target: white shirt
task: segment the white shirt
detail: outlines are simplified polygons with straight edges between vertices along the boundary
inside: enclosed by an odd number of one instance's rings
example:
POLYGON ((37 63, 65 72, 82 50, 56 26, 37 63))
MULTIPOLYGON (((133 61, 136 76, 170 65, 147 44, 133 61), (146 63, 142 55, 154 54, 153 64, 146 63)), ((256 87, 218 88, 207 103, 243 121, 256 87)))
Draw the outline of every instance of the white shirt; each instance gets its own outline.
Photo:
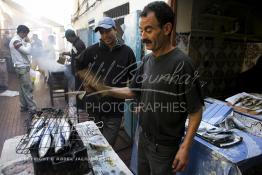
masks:
POLYGON ((24 41, 19 35, 15 35, 11 40, 9 44, 10 51, 13 63, 14 63, 14 67, 25 67, 30 66, 30 61, 28 57, 31 53, 31 44, 27 42, 24 41))

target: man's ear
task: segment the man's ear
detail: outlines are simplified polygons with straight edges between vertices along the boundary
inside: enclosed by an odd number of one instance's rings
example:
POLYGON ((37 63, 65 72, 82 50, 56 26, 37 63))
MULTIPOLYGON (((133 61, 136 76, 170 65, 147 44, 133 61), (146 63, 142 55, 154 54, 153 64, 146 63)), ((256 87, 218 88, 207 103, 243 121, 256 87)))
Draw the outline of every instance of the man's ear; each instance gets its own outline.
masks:
POLYGON ((173 26, 172 25, 169 21, 168 23, 167 23, 163 26, 163 30, 165 35, 169 35, 172 31, 173 26))
POLYGON ((117 31, 116 27, 111 28, 115 31, 116 34, 117 32, 117 31))

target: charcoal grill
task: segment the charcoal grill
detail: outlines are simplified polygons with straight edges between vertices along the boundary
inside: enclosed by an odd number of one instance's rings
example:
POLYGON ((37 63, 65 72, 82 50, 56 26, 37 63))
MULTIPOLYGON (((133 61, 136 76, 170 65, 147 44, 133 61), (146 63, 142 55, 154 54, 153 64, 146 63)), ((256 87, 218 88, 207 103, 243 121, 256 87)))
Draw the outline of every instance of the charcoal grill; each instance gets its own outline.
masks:
MULTIPOLYGON (((35 137, 33 134, 30 138, 29 136, 30 131, 35 127, 34 123, 29 126, 29 132, 23 137, 19 143, 16 148, 16 152, 19 154, 28 154, 32 156, 32 159, 34 170, 35 175, 75 175, 79 175, 84 174, 90 171, 88 162, 88 158, 87 151, 81 139, 75 129, 73 125, 75 118, 73 117, 69 117, 68 112, 62 110, 50 108, 45 108, 33 115, 33 120, 39 120, 40 118, 44 120, 45 125, 52 120, 58 121, 62 117, 66 118, 69 122, 70 132, 70 136, 68 142, 65 143, 61 151, 56 153, 55 151, 55 147, 53 143, 54 139, 52 136, 51 146, 44 145, 42 148, 49 148, 48 151, 44 157, 40 158, 38 153, 39 145, 39 141, 36 145, 29 147, 29 140, 35 137)), ((64 125, 60 123, 56 123, 62 127, 68 127, 68 125, 62 126, 64 125)))

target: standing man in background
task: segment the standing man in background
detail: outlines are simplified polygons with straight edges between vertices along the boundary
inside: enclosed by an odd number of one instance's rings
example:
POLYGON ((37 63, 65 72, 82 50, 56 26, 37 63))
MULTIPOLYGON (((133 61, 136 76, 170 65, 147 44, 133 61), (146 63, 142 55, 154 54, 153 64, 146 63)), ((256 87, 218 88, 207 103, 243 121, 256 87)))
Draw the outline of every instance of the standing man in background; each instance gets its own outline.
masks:
POLYGON ((28 37, 28 34, 30 31, 28 27, 24 25, 19 25, 17 28, 17 35, 14 36, 11 40, 9 45, 12 59, 19 82, 20 87, 19 92, 21 112, 30 111, 28 112, 33 113, 36 111, 37 107, 35 102, 33 99, 33 90, 32 83, 30 77, 30 62, 29 58, 28 58, 31 53, 31 46, 30 41, 28 37))
POLYGON ((33 34, 31 43, 32 47, 32 54, 35 54, 37 57, 40 53, 41 55, 42 48, 43 50, 43 45, 41 40, 39 39, 37 34, 33 34))
MULTIPOLYGON (((102 79, 103 83, 109 86, 125 87, 132 78, 132 70, 136 69, 136 65, 135 56, 131 48, 126 45, 119 40, 116 36, 117 32, 116 29, 116 25, 113 19, 109 17, 105 17, 99 21, 95 29, 95 32, 99 32, 101 36, 100 42, 97 43, 89 47, 82 53, 80 58, 78 59, 78 63, 81 69, 85 69, 89 70, 94 73, 98 77, 102 79)), ((103 134, 109 143, 110 145, 114 146, 121 124, 124 108, 124 100, 118 98, 108 97, 101 97, 98 95, 95 95, 86 97, 87 105, 87 112, 98 121, 103 121, 104 125, 102 129, 103 134)))
MULTIPOLYGON (((64 52, 62 53, 63 57, 65 55, 70 56, 71 64, 72 65, 67 65, 66 70, 66 72, 65 72, 69 82, 69 89, 73 91, 79 89, 81 82, 75 75, 75 74, 78 69, 78 67, 76 67, 76 57, 80 55, 85 49, 86 47, 84 43, 76 34, 73 30, 69 29, 65 31, 65 36, 68 42, 69 42, 72 44, 72 48, 71 52, 64 52)), ((78 108, 84 109, 84 105, 82 101, 77 98, 76 99, 76 104, 78 108)))
MULTIPOLYGON (((31 48, 32 62, 31 67, 32 65, 32 69, 36 70, 38 65, 39 67, 41 62, 41 57, 43 53, 42 54, 43 50, 43 45, 41 40, 39 39, 37 34, 33 34, 31 41, 31 48)), ((37 68, 40 69, 40 67, 37 68)))
POLYGON ((8 30, 6 30, 3 37, 3 49, 2 47, 3 54, 3 58, 7 59, 6 60, 8 73, 9 72, 14 72, 13 64, 11 58, 10 50, 9 48, 9 44, 11 40, 12 36, 11 38, 10 33, 8 30))

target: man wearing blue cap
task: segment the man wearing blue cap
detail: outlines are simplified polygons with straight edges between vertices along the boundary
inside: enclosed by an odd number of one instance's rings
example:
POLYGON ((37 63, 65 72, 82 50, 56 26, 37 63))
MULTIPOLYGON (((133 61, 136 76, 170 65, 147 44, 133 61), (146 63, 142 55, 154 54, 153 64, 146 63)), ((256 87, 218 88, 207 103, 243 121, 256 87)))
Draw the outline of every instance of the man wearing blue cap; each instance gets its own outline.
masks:
MULTIPOLYGON (((97 79, 101 81, 106 85, 110 86, 125 87, 130 79, 132 79, 132 70, 136 69, 135 56, 131 48, 124 44, 119 41, 116 36, 116 25, 113 19, 108 17, 104 17, 103 19, 99 21, 95 29, 95 32, 99 31, 101 36, 100 42, 93 45, 87 48, 80 57, 78 61, 79 67, 82 69, 86 69, 91 72, 95 74, 97 79)), ((121 123, 124 110, 124 100, 112 97, 102 97, 98 95, 87 95, 87 105, 86 105, 88 113, 92 116, 98 121, 103 121, 104 125, 102 131, 103 134, 110 144, 114 146, 121 123)))

